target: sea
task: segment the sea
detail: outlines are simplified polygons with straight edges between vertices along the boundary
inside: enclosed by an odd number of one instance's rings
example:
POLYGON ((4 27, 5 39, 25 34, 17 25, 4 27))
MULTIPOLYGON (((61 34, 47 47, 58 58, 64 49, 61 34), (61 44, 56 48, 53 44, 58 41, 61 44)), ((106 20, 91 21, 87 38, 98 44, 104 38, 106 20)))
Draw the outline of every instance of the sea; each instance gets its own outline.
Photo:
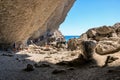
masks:
POLYGON ((73 36, 67 35, 69 36, 64 36, 66 41, 68 41, 70 39, 75 38, 79 38, 81 36, 73 36))

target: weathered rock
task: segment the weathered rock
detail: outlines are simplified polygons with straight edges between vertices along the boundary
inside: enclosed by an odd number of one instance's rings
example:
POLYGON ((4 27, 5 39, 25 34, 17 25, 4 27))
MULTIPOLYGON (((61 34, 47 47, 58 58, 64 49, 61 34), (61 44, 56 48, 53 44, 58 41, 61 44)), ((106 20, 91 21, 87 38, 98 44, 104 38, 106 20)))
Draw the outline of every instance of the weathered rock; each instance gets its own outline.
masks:
POLYGON ((83 41, 82 44, 82 48, 83 52, 82 50, 85 61, 86 60, 87 60, 91 59, 94 52, 94 50, 96 46, 96 42, 94 41, 83 41))
POLYGON ((96 28, 89 29, 87 32, 82 34, 80 38, 80 39, 85 40, 96 40, 97 42, 101 41, 106 38, 107 40, 107 38, 116 37, 120 37, 120 23, 116 23, 115 25, 111 26, 104 26, 96 28))
POLYGON ((99 42, 96 47, 96 51, 97 53, 102 55, 109 54, 116 52, 120 50, 120 38, 114 38, 116 37, 112 38, 109 38, 102 41, 99 41, 99 42))
POLYGON ((71 39, 67 42, 68 46, 68 50, 71 50, 72 51, 77 49, 77 39, 71 39))
POLYGON ((110 35, 113 37, 118 37, 118 36, 116 32, 115 32, 110 35))
POLYGON ((117 23, 113 25, 113 28, 118 32, 120 32, 120 23, 117 23))
POLYGON ((61 32, 58 30, 54 30, 56 31, 48 31, 43 35, 35 39, 31 37, 30 39, 29 37, 28 44, 31 44, 31 40, 34 44, 41 46, 43 46, 47 45, 47 44, 55 47, 57 44, 57 43, 64 42, 65 44, 65 39, 61 32))
POLYGON ((33 39, 37 38, 42 35, 49 30, 52 31, 53 31, 59 28, 59 26, 64 20, 67 14, 67 13, 72 6, 75 0, 31 0, 0 0, 0 46, 5 44, 10 45, 16 42, 20 42, 19 41, 23 44, 25 44, 30 37, 35 38, 33 39))
POLYGON ((27 67, 23 70, 28 72, 30 71, 33 71, 34 70, 33 65, 29 64, 27 64, 27 67))
POLYGON ((88 40, 88 37, 87 33, 83 33, 80 37, 80 39, 84 40, 88 40))
POLYGON ((96 31, 97 33, 102 35, 111 33, 112 31, 113 33, 113 29, 110 27, 105 26, 97 28, 96 27, 96 31))
POLYGON ((96 36, 96 31, 93 29, 91 29, 86 32, 86 33, 89 38, 92 38, 96 36))
POLYGON ((114 25, 113 26, 119 38, 120 36, 120 23, 117 23, 114 25))
POLYGON ((97 41, 100 41, 104 39, 107 39, 107 37, 99 36, 95 36, 95 38, 93 38, 97 41))

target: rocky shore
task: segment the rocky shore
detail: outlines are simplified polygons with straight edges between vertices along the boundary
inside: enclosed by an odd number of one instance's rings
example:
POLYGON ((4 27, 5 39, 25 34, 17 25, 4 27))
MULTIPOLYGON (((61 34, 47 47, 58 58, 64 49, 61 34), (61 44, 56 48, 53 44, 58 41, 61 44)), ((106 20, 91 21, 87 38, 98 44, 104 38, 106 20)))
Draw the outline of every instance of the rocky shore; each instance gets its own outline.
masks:
MULTIPOLYGON (((38 39, 35 43, 33 40, 32 40, 28 47, 21 49, 17 49, 4 51, 0 51, 0 80, 119 80, 120 78, 120 70, 119 72, 120 60, 120 23, 116 23, 115 25, 111 26, 104 26, 96 28, 90 29, 85 33, 81 35, 81 37, 77 39, 71 39, 67 42, 66 43, 59 31, 47 38, 48 42, 43 44, 45 45, 37 46, 40 44, 38 39), (58 34, 58 35, 55 36, 55 34, 58 34)), ((44 43, 44 38, 43 41, 44 43)))

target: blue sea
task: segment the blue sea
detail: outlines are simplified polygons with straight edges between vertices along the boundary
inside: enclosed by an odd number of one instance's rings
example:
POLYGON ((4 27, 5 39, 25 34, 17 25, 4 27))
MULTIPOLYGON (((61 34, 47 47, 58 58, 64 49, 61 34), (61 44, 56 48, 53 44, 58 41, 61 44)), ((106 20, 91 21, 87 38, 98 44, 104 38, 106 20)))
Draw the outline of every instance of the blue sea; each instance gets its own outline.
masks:
POLYGON ((81 36, 64 36, 67 42, 69 39, 75 38, 79 38, 81 36))

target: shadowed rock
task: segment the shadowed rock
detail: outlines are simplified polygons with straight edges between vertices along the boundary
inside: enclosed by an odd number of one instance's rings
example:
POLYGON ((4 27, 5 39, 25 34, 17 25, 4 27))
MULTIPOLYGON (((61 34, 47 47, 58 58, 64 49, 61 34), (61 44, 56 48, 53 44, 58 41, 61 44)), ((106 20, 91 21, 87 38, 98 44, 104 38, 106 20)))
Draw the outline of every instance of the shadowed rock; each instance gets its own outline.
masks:
POLYGON ((56 74, 65 73, 67 72, 63 69, 58 70, 60 69, 58 69, 54 69, 56 70, 53 70, 52 74, 56 74))
POLYGON ((27 67, 23 70, 29 72, 34 70, 33 65, 29 64, 27 64, 27 67))
POLYGON ((90 60, 88 59, 92 58, 92 56, 94 52, 94 50, 96 46, 96 42, 94 41, 83 41, 82 44, 83 48, 82 46, 83 54, 83 55, 86 60, 90 60))
POLYGON ((39 37, 48 31, 48 30, 53 31, 59 28, 59 26, 64 20, 66 16, 68 11, 69 11, 73 4, 75 0, 31 0, 0 0, 0 47, 4 48, 8 47, 7 48, 13 44, 19 42, 21 42, 21 44, 26 44, 28 39, 28 38, 33 37, 31 38, 35 39, 39 37))

